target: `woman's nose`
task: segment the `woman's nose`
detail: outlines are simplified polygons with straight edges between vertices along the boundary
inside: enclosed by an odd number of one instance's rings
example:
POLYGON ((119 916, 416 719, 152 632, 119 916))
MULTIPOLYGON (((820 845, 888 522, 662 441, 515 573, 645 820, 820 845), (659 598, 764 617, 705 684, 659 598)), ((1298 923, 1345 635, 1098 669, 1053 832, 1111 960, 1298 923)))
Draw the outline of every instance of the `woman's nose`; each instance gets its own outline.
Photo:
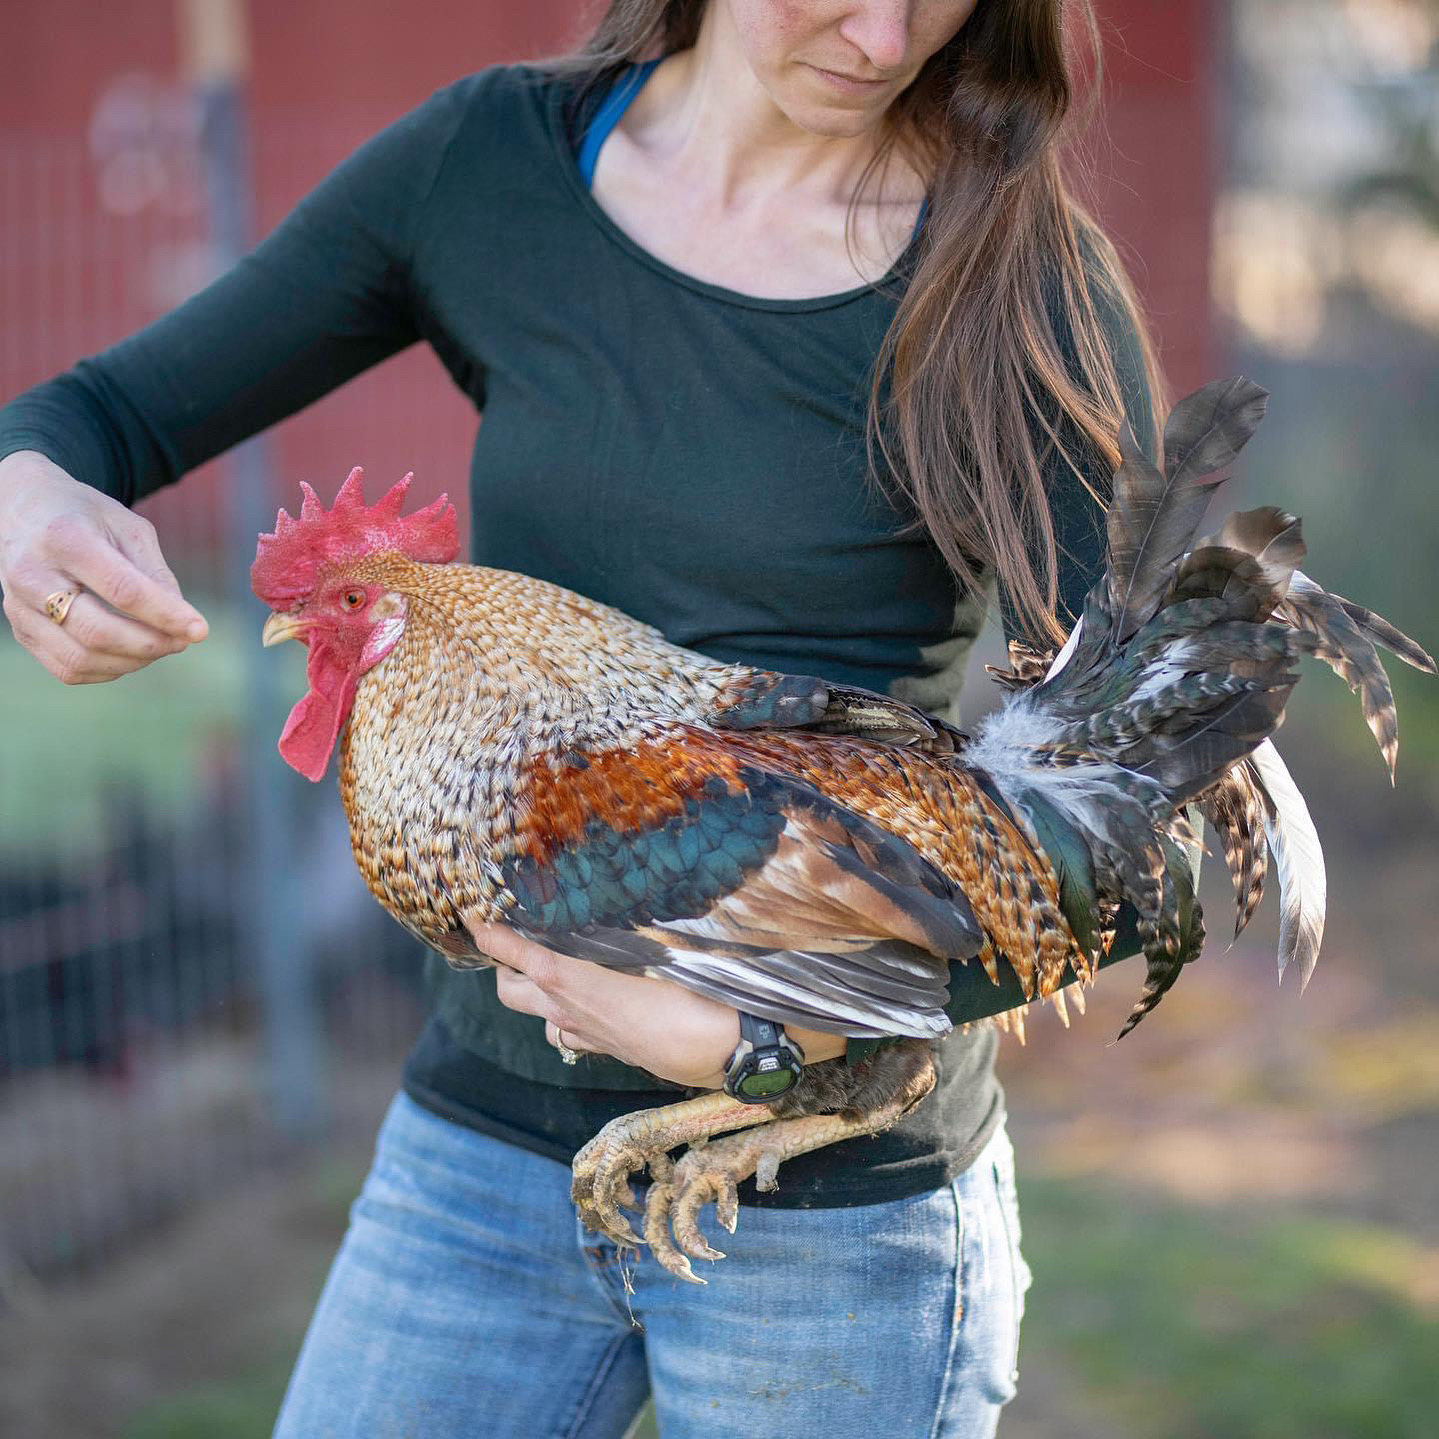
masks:
POLYGON ((855 0, 850 12, 841 22, 838 32, 861 52, 868 66, 888 76, 902 69, 909 42, 911 0, 855 0))

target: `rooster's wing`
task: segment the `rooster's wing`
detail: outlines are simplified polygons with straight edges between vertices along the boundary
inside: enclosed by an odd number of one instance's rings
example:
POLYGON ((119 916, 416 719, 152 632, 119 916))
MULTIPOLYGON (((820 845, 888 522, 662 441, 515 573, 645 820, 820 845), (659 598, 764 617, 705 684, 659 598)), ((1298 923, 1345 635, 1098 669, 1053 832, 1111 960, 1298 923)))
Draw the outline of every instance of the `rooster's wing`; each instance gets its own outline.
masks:
MULTIPOLYGON (((954 755, 959 733, 921 711, 879 695, 801 677, 760 673, 697 725, 656 716, 623 746, 598 742, 549 757, 532 768, 517 850, 503 865, 510 926, 549 948, 621 970, 651 974, 781 1022, 855 1036, 944 1034, 948 961, 991 955, 961 874, 951 862, 967 809, 985 801, 954 755)), ((1000 849, 1024 843, 1016 831, 1001 836, 1000 849)))

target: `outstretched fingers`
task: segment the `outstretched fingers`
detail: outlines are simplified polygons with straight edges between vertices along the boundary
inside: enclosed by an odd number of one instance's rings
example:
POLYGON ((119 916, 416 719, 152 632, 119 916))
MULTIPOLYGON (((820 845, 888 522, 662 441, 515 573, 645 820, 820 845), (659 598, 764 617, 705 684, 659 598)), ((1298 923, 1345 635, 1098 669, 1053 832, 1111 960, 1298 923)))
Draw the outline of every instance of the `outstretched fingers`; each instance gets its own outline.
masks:
MULTIPOLYGON (((63 627, 13 589, 6 593, 3 609, 20 644, 63 683, 74 685, 104 682, 135 671, 162 654, 172 653, 176 648, 159 636, 142 635, 132 638, 133 652, 122 651, 108 626, 92 614, 92 610, 107 614, 95 599, 82 595, 71 604, 63 627), (102 645, 89 643, 92 636, 103 641, 102 645)), ((57 577, 49 593, 68 587, 57 577)))
POLYGON ((64 570, 119 612, 160 635, 186 644, 204 639, 209 630, 203 616, 183 598, 175 578, 163 561, 152 526, 138 516, 128 516, 107 535, 78 522, 62 534, 64 570))
POLYGON ((208 632, 202 616, 184 601, 159 552, 152 527, 138 517, 125 514, 123 530, 112 534, 85 517, 67 516, 53 522, 27 556, 6 575, 4 609, 19 642, 49 670, 67 684, 99 683, 135 671, 162 656, 178 652, 208 632), (58 623, 45 609, 48 597, 66 591, 77 594, 58 623))

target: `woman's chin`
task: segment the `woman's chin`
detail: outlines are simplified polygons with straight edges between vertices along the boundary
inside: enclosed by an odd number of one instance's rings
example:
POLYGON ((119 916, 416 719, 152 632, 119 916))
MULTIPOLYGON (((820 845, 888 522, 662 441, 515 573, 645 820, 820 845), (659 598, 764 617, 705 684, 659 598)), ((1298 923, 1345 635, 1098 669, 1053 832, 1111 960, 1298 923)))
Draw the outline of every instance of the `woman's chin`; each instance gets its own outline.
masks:
POLYGON ((816 103, 812 98, 780 101, 780 107, 790 122, 803 131, 819 136, 836 139, 857 137, 873 129, 883 116, 884 107, 838 102, 816 103))
POLYGON ((897 92, 892 84, 857 87, 807 64, 798 64, 781 87, 771 88, 771 96, 793 124, 804 131, 832 138, 852 138, 872 129, 880 120, 897 92))

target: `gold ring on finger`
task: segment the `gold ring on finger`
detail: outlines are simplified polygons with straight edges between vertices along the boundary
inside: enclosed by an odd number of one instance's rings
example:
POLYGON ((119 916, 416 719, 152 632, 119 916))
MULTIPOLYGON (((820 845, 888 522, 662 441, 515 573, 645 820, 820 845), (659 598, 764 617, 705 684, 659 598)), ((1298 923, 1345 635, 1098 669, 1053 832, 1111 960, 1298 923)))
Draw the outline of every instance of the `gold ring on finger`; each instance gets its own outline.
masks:
POLYGON ((577 1063, 580 1057, 580 1053, 566 1044, 563 1037, 563 1030, 556 1028, 556 1047, 562 1061, 567 1065, 573 1065, 577 1063))
POLYGON ((68 615, 71 606, 83 591, 76 589, 60 589, 51 594, 43 601, 43 608, 48 617, 58 625, 63 625, 68 615))

